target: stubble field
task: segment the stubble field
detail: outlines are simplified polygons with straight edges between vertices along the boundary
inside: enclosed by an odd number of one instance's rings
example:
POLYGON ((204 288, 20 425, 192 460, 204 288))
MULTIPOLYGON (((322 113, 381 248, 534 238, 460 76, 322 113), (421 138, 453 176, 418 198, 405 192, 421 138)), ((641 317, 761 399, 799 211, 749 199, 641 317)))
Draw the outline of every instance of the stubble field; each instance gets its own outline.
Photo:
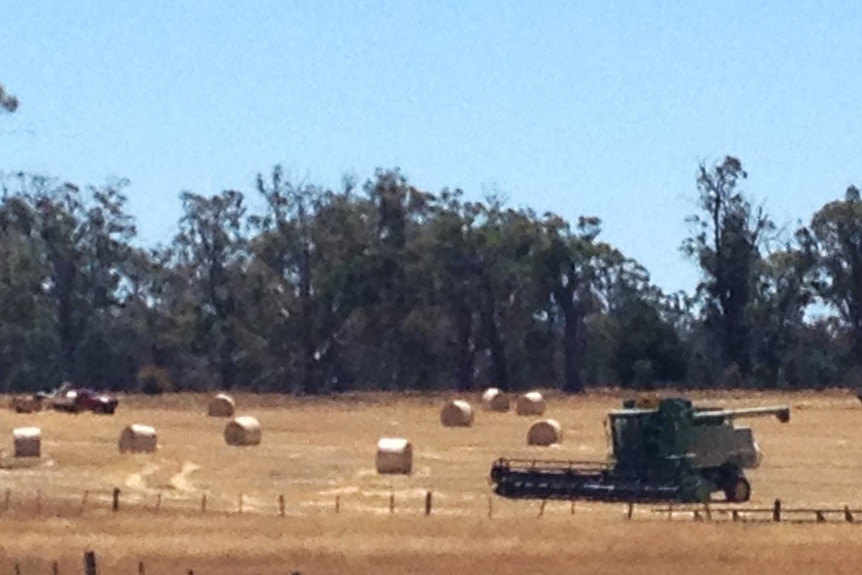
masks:
MULTIPOLYGON (((304 573, 394 574, 399 573, 692 573, 856 573, 862 553, 862 525, 835 520, 828 522, 695 522, 681 515, 670 520, 647 506, 637 507, 628 521, 624 505, 549 502, 542 513, 539 502, 505 500, 492 496, 487 478, 491 462, 500 455, 601 461, 608 451, 603 424, 605 412, 619 406, 623 394, 595 392, 582 397, 549 396, 546 414, 563 423, 564 442, 551 448, 527 447, 526 432, 535 418, 479 411, 471 428, 442 428, 438 416, 446 396, 360 395, 331 399, 300 399, 278 396, 236 395, 238 413, 256 416, 263 429, 263 443, 252 447, 229 447, 222 436, 225 420, 205 416, 207 396, 122 397, 116 416, 47 412, 28 414, 0 412, 0 572, 49 573, 55 560, 61 573, 82 573, 82 551, 96 550, 101 574, 136 573, 142 561, 148 573, 304 573), (375 444, 381 436, 407 437, 414 444, 414 464, 411 476, 380 476, 374 469, 375 444), (116 445, 121 430, 131 422, 152 425, 158 431, 159 449, 155 454, 120 455, 116 445), (32 425, 42 428, 42 458, 29 466, 11 457, 13 428, 32 425), (111 511, 113 488, 120 488, 120 510, 111 511), (425 516, 426 492, 432 492, 433 512, 425 516)), ((761 468, 747 472, 754 489, 750 506, 770 506, 777 497, 787 506, 862 507, 862 404, 846 390, 815 393, 780 394, 727 393, 691 396, 698 402, 731 406, 790 405, 792 421, 783 425, 771 417, 749 420, 765 456, 761 468)), ((478 409, 478 397, 468 397, 478 409)))

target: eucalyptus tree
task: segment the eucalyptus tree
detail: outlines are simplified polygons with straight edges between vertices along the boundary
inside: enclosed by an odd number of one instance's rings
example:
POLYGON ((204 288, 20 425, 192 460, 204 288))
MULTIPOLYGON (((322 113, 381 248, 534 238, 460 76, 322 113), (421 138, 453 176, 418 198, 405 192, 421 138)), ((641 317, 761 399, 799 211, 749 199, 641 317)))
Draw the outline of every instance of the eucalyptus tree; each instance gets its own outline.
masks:
POLYGON ((35 257, 41 277, 38 288, 31 286, 30 293, 49 304, 58 351, 54 356, 60 377, 91 382, 95 385, 118 385, 133 372, 134 359, 113 354, 114 348, 104 343, 116 341, 109 325, 115 317, 122 314, 120 291, 124 281, 130 242, 137 233, 133 220, 126 212, 123 190, 129 183, 123 179, 100 187, 89 186, 84 194, 76 184, 58 182, 49 177, 18 174, 13 197, 6 197, 7 214, 5 228, 8 234, 12 213, 21 240, 35 257))
POLYGON ((761 256, 761 245, 775 226, 762 207, 754 208, 738 188, 747 175, 739 159, 727 155, 723 162, 709 169, 702 163, 699 167, 697 182, 700 207, 704 213, 691 216, 688 220, 693 227, 693 235, 684 242, 682 250, 697 262, 702 270, 703 278, 697 289, 702 302, 706 329, 720 353, 719 360, 725 366, 736 365, 742 374, 749 374, 751 367, 750 346, 751 328, 748 310, 753 300, 761 256))
POLYGON ((584 391, 584 382, 581 374, 587 331, 586 321, 589 315, 599 312, 603 306, 597 289, 600 276, 598 262, 611 247, 595 241, 601 231, 601 220, 596 217, 580 217, 573 231, 569 223, 557 216, 549 213, 543 221, 544 248, 538 258, 540 277, 545 284, 549 300, 562 322, 563 335, 562 342, 564 370, 563 390, 569 393, 579 393, 584 391))
POLYGON ((838 314, 841 321, 849 332, 852 343, 852 364, 862 364, 862 202, 859 189, 851 185, 845 192, 844 199, 829 202, 814 214, 809 228, 799 232, 803 242, 816 257, 817 280, 816 287, 819 297, 838 314))
POLYGON ((174 320, 173 330, 176 343, 187 347, 198 360, 185 369, 185 376, 195 382, 195 386, 219 384, 228 389, 237 384, 243 355, 241 343, 244 328, 239 312, 241 301, 238 292, 242 283, 243 267, 247 260, 245 229, 246 208, 243 193, 233 190, 227 190, 209 197, 186 191, 180 194, 183 212, 179 224, 179 232, 173 241, 173 293, 177 296, 171 303, 174 320), (215 365, 216 371, 210 374, 207 365, 215 365), (206 380, 211 377, 218 377, 217 382, 206 380))

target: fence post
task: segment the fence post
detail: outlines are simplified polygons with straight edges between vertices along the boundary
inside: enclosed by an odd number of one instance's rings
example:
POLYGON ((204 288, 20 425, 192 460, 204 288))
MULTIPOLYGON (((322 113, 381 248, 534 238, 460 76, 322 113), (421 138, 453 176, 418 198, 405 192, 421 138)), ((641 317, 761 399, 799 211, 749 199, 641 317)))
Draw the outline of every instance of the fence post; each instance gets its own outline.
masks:
POLYGON ((541 502, 540 507, 539 514, 538 512, 538 517, 542 517, 544 513, 545 507, 547 501, 548 500, 544 499, 541 502))
POLYGON ((201 512, 203 515, 206 511, 207 503, 207 498, 206 494, 202 494, 201 505, 201 512))
POLYGON ((395 509, 395 504, 394 491, 390 493, 389 508, 390 514, 393 514, 395 509))
POLYGON ((629 520, 632 518, 633 514, 633 502, 629 501, 627 507, 627 519, 629 520))
POLYGON ((849 522, 853 522, 854 518, 848 506, 845 505, 844 511, 844 515, 845 521, 849 522))
POLYGON ((431 490, 426 492, 425 505, 425 515, 430 515, 432 510, 432 494, 431 490))
POLYGON ((85 490, 81 501, 80 514, 83 514, 87 502, 88 496, 88 490, 85 490))
POLYGON ((10 507, 11 494, 11 490, 10 489, 6 489, 5 494, 5 510, 8 511, 10 507))
POLYGON ((336 495, 335 500, 335 512, 336 514, 339 513, 340 509, 340 495, 336 495))
POLYGON ((773 509, 773 522, 781 522, 781 502, 779 499, 775 499, 773 509))
POLYGON ((119 508, 119 503, 120 489, 116 487, 115 487, 113 491, 113 495, 112 510, 116 512, 119 508))
POLYGON ((162 500, 162 494, 160 490, 157 495, 156 510, 157 512, 160 511, 161 504, 162 500))
POLYGON ((84 554, 84 567, 85 575, 97 575, 97 563, 96 559, 95 552, 91 551, 86 551, 84 554))
POLYGON ((282 517, 286 516, 285 515, 285 499, 283 494, 279 494, 279 515, 282 517))
POLYGON ((732 519, 735 523, 736 522, 739 520, 739 514, 737 510, 733 508, 732 513, 732 519))
POLYGON ((239 494, 238 503, 238 513, 241 514, 243 513, 243 494, 241 493, 239 494))
POLYGON ((573 515, 575 514, 575 503, 574 499, 571 503, 570 514, 573 515))
POLYGON ((816 522, 820 523, 825 522, 825 517, 823 512, 819 510, 815 510, 816 518, 816 522))

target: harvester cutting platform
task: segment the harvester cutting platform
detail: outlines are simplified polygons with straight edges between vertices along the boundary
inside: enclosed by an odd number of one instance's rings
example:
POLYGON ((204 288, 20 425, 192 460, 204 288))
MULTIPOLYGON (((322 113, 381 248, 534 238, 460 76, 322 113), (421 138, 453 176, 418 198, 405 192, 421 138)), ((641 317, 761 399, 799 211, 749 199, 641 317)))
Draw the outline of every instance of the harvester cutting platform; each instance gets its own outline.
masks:
POLYGON ((607 419, 611 451, 607 462, 550 461, 500 458, 493 463, 490 474, 495 493, 503 497, 550 499, 640 502, 707 502, 714 492, 722 492, 728 502, 744 502, 750 499, 751 487, 742 470, 758 467, 762 456, 750 428, 734 426, 734 419, 747 417, 774 416, 783 423, 789 421, 790 411, 787 406, 731 409, 696 407, 687 399, 668 398, 649 402, 625 401, 622 409, 611 411, 607 419))

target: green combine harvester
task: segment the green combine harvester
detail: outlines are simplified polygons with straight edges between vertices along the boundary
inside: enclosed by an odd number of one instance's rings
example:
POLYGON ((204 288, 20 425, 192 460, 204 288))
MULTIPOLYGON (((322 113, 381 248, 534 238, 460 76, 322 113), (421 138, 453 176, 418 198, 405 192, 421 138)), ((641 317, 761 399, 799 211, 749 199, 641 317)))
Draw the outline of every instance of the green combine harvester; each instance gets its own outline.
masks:
POLYGON ((734 420, 745 417, 774 416, 783 423, 789 421, 790 411, 787 406, 731 409, 696 407, 686 398, 668 398, 645 402, 625 401, 622 409, 612 411, 607 415, 612 454, 607 462, 550 461, 500 458, 493 463, 490 474, 495 493, 503 497, 523 498, 637 502, 708 502, 714 492, 722 492, 728 502, 744 502, 750 499, 751 487, 742 470, 758 467, 762 456, 750 428, 734 426, 734 420))

